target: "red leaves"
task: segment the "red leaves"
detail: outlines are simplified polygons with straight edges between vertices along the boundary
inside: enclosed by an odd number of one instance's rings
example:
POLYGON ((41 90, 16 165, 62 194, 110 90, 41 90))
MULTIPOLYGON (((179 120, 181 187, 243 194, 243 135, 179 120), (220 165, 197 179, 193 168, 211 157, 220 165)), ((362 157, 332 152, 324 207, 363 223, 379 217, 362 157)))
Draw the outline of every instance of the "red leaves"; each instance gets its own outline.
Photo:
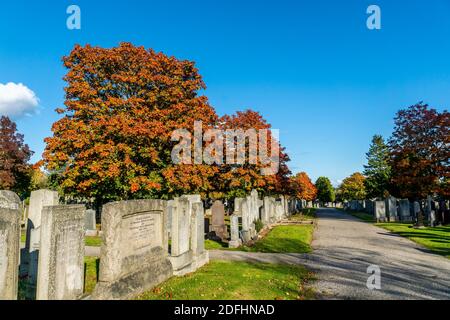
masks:
POLYGON ((391 158, 392 173, 393 175, 392 179, 393 185, 397 187, 400 196, 414 199, 423 198, 430 194, 437 192, 443 194, 448 193, 446 182, 449 178, 450 174, 449 166, 450 150, 450 113, 446 111, 440 113, 424 104, 420 103, 398 112, 395 121, 395 129, 389 143, 391 158))

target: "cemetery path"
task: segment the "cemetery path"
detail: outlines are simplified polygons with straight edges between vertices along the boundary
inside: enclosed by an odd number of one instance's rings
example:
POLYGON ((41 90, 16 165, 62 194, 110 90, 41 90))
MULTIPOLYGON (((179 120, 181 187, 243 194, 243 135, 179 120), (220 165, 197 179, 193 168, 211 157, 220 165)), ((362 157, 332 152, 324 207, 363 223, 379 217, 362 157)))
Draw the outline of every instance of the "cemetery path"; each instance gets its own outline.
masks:
POLYGON ((210 251, 210 259, 219 259, 278 263, 300 264, 317 273, 318 280, 313 286, 324 299, 450 299, 450 259, 430 253, 428 250, 409 240, 362 221, 336 209, 327 208, 317 210, 318 221, 312 245, 314 249, 313 254, 275 254, 253 253, 234 251, 210 251), (366 285, 369 275, 366 269, 371 265, 378 265, 381 270, 381 290, 369 290, 366 285))

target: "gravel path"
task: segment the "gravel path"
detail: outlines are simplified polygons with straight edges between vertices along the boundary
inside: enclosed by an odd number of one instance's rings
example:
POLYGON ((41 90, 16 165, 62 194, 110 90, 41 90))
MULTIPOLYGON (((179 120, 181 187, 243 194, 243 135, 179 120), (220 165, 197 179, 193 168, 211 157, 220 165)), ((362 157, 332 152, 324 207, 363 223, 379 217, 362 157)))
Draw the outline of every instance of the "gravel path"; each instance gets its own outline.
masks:
POLYGON ((326 299, 450 299, 450 259, 430 253, 424 248, 407 239, 393 234, 334 209, 319 209, 317 213, 319 220, 312 245, 315 251, 311 254, 273 254, 251 253, 231 251, 210 251, 210 258, 235 260, 301 264, 316 272, 319 279, 314 285, 315 289, 326 299), (381 290, 369 290, 366 285, 367 280, 370 275, 365 272, 370 265, 378 265, 381 270, 381 290))

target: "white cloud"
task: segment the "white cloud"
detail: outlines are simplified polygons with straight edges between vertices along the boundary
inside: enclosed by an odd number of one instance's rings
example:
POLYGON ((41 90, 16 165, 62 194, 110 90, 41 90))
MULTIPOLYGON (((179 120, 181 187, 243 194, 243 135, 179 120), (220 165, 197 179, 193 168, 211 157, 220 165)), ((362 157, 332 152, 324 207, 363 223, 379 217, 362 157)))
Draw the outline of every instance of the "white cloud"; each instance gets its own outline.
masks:
POLYGON ((20 117, 26 115, 30 115, 36 112, 39 102, 39 100, 35 93, 27 87, 21 83, 17 84, 10 82, 6 84, 0 83, 0 115, 4 115, 12 117, 20 117))

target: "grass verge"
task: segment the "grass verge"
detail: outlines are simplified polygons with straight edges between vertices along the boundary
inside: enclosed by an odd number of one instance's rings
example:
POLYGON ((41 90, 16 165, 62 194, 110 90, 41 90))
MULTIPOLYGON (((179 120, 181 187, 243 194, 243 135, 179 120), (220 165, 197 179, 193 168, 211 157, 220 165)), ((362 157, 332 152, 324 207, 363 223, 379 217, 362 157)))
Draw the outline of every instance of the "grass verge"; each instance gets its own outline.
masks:
POLYGON ((98 276, 98 268, 100 259, 96 257, 85 257, 85 274, 84 283, 85 281, 84 292, 87 293, 91 293, 94 289, 97 282, 98 276))
POLYGON ((337 208, 338 210, 353 216, 360 219, 361 220, 366 221, 364 222, 375 223, 376 221, 377 220, 373 217, 374 216, 364 212, 362 212, 349 211, 339 208, 337 208))
POLYGON ((214 261, 191 274, 181 277, 173 277, 152 290, 137 296, 137 300, 276 300, 314 299, 314 291, 308 287, 308 282, 314 280, 313 274, 301 266, 229 261, 214 261))
POLYGON ((399 235, 407 238, 429 249, 433 252, 437 254, 442 255, 450 259, 450 226, 429 227, 419 228, 413 228, 413 224, 397 223, 379 223, 375 225, 380 227, 399 235))
POLYGON ((314 225, 288 225, 284 226, 277 226, 272 229, 265 238, 258 241, 251 247, 243 246, 239 248, 240 251, 253 252, 276 253, 308 253, 312 251, 311 244, 314 229, 314 225))

